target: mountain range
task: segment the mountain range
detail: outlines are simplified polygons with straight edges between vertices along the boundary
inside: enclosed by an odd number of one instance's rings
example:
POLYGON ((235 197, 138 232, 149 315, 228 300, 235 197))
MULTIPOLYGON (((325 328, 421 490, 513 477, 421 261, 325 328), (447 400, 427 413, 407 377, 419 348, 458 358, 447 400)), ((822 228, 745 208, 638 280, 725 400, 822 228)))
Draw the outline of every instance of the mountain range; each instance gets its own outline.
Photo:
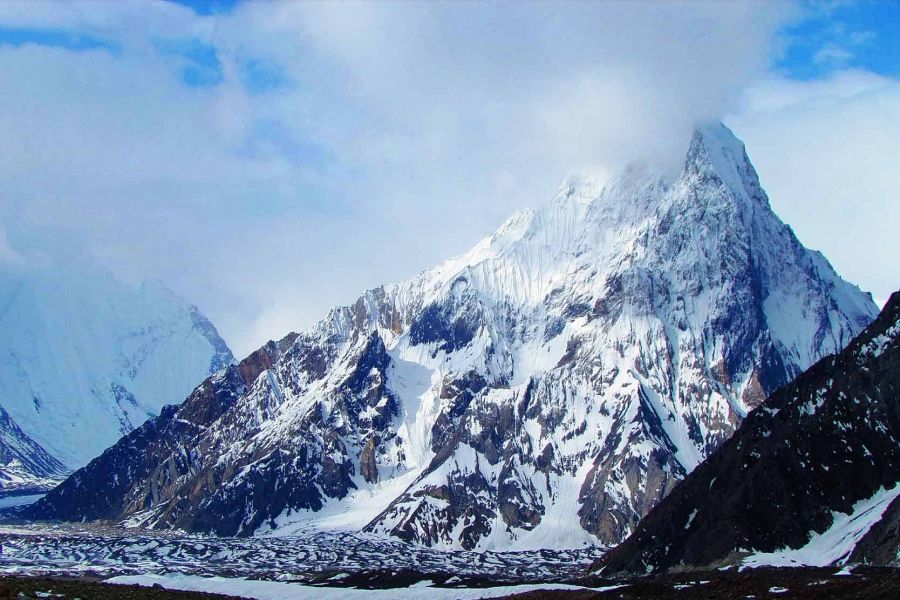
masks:
POLYGON ((762 401, 822 358, 840 351, 879 313, 871 297, 839 277, 822 254, 806 249, 773 211, 742 143, 722 124, 699 126, 691 138, 681 172, 670 179, 646 165, 633 164, 607 183, 580 177, 566 181, 547 206, 517 213, 472 250, 404 282, 367 291, 352 305, 334 309, 309 331, 291 334, 207 378, 181 405, 169 407, 127 435, 29 509, 31 518, 112 520, 140 526, 237 535, 282 535, 311 528, 365 530, 436 548, 488 550, 619 544, 633 532, 640 520, 724 442, 762 401))

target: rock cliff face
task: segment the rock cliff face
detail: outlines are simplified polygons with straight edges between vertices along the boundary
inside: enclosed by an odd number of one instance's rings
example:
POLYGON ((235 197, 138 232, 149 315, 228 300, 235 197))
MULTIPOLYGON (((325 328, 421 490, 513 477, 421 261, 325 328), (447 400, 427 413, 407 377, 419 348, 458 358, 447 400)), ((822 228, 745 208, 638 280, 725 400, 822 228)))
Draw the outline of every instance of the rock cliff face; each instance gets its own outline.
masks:
MULTIPOLYGON (((621 572, 641 573, 681 566, 708 566, 718 561, 735 560, 742 554, 804 547, 814 534, 822 534, 834 523, 837 513, 852 513, 856 503, 874 497, 880 490, 895 488, 900 475, 900 292, 894 294, 877 320, 838 355, 822 359, 788 386, 782 387, 744 421, 737 433, 675 489, 638 527, 635 533, 596 565, 606 574, 621 572)), ((857 546, 854 559, 888 563, 897 561, 897 509, 895 505, 857 546)))
POLYGON ((470 251, 408 281, 367 291, 353 306, 337 308, 312 329, 284 342, 205 382, 186 402, 129 436, 32 508, 33 517, 126 519, 147 525, 241 535, 285 533, 308 527, 359 528, 434 547, 475 549, 554 547, 620 543, 648 511, 732 433, 750 410, 821 357, 839 351, 877 315, 871 298, 839 278, 822 255, 806 250, 772 211, 742 144, 723 125, 701 126, 693 137, 681 176, 668 182, 648 168, 634 166, 603 186, 589 180, 569 180, 550 203, 536 211, 521 211, 470 251), (193 415, 193 400, 199 393, 229 398, 216 420, 193 415), (115 472, 120 473, 116 490, 97 491, 115 472))

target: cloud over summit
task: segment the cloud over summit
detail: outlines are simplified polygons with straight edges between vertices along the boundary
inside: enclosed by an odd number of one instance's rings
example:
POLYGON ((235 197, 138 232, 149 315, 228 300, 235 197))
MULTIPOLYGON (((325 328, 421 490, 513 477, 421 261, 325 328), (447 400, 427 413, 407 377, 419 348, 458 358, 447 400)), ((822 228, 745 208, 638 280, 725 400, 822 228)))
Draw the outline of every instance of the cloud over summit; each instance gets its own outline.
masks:
POLYGON ((242 3, 221 14, 202 15, 168 2, 77 3, 8 2, 0 8, 0 87, 16 92, 0 96, 0 125, 5 135, 0 158, 6 188, 0 196, 0 213, 8 238, 4 252, 23 252, 34 240, 65 229, 126 278, 158 277, 207 312, 239 356, 288 331, 307 327, 333 304, 351 302, 362 289, 411 275, 471 246, 517 209, 545 202, 565 176, 578 171, 608 173, 640 155, 668 165, 681 160, 695 122, 739 111, 745 88, 765 77, 779 48, 778 32, 797 12, 785 3, 464 3, 242 3))

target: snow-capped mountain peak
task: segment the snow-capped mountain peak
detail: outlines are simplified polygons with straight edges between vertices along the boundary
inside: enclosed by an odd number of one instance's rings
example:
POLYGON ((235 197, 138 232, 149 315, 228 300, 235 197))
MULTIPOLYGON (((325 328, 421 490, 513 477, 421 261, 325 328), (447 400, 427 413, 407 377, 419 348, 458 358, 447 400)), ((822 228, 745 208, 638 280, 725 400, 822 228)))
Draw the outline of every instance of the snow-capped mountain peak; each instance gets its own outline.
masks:
POLYGON ((840 349, 878 313, 870 298, 839 278, 820 256, 805 249, 771 209, 741 143, 724 126, 702 126, 694 136, 681 174, 669 181, 647 166, 633 165, 606 181, 569 180, 547 205, 517 214, 468 252, 404 282, 370 290, 351 306, 335 308, 321 323, 292 339, 257 378, 223 376, 209 381, 181 407, 128 438, 36 506, 34 514, 59 518, 135 518, 148 525, 247 535, 274 535, 308 527, 352 527, 441 548, 528 548, 617 542, 697 464, 729 437, 750 409, 817 359, 840 349), (224 400, 221 416, 209 423, 206 417, 211 395, 224 400), (116 473, 118 485, 91 487, 116 473), (203 427, 187 427, 200 413, 203 427))
POLYGON ((698 128, 694 133, 688 153, 685 166, 685 173, 702 178, 711 176, 721 179, 739 199, 761 202, 768 208, 768 200, 764 193, 760 194, 761 190, 757 174, 749 160, 743 143, 727 127, 720 123, 708 123, 698 128))

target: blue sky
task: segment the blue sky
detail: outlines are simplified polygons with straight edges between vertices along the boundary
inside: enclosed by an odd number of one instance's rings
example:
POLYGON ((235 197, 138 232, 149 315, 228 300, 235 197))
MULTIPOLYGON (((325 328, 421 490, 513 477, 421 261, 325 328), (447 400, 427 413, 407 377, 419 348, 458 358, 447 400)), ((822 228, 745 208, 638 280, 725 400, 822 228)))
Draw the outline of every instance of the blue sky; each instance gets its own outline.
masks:
POLYGON ((245 354, 269 339, 310 325, 335 304, 352 302, 362 289, 408 277, 470 247, 517 209, 547 202, 565 176, 582 171, 604 177, 639 156, 676 170, 696 121, 721 118, 744 140, 775 208, 808 246, 822 250, 842 275, 883 299, 899 284, 897 149, 900 132, 898 6, 896 2, 499 3, 353 2, 57 2, 0 0, 0 131, 0 174, 7 183, 0 199, 0 262, 50 252, 82 251, 97 257, 130 282, 156 276, 206 311, 238 354, 245 354))
POLYGON ((176 3, 189 7, 198 14, 203 16, 227 13, 240 3, 238 0, 172 0, 176 3))
POLYGON ((834 70, 850 68, 863 69, 882 75, 895 77, 900 75, 900 37, 897 32, 900 21, 900 1, 872 1, 829 3, 807 3, 802 5, 803 15, 797 22, 786 25, 782 31, 787 46, 783 56, 776 61, 774 67, 790 78, 806 80, 825 77, 834 70))
POLYGON ((1 28, 0 29, 0 44, 6 44, 19 47, 25 44, 34 44, 51 47, 60 47, 73 50, 86 50, 102 48, 111 51, 116 51, 116 45, 93 36, 62 29, 1 28))

